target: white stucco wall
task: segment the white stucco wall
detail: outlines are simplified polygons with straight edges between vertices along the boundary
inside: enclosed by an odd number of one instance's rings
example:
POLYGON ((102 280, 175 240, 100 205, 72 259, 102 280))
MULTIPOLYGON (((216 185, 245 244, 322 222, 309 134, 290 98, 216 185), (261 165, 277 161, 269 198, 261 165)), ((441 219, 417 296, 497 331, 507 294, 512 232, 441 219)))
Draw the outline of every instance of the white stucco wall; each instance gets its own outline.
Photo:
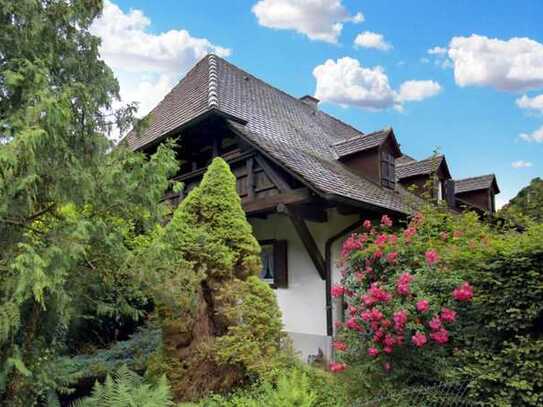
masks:
MULTIPOLYGON (((279 214, 274 214, 265 219, 252 219, 251 223, 256 237, 260 240, 274 239, 287 240, 288 282, 288 288, 284 289, 279 288, 275 290, 279 306, 282 312, 285 331, 291 334, 294 344, 304 355, 316 353, 322 344, 330 342, 322 339, 326 337, 326 312, 325 281, 321 279, 291 222, 287 216, 279 214), (315 336, 313 350, 311 343, 310 336, 315 336)), ((324 259, 325 244, 327 239, 357 220, 360 216, 341 216, 333 209, 328 211, 328 222, 324 223, 307 222, 308 227, 318 246, 324 259)), ((342 238, 332 246, 332 281, 338 281, 340 277, 336 266, 338 259, 342 238)))

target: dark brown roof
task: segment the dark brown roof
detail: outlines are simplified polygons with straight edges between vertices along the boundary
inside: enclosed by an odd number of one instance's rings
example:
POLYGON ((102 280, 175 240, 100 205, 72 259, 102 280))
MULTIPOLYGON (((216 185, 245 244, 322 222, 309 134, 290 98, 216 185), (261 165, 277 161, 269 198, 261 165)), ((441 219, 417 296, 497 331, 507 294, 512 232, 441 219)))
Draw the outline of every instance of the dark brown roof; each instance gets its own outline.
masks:
POLYGON ((484 189, 489 189, 493 187, 495 188, 495 192, 499 194, 499 189, 497 185, 497 182, 494 174, 488 174, 488 175, 466 178, 465 179, 455 180, 455 192, 456 194, 484 189))
POLYGON ((396 165, 405 164, 410 162, 414 162, 417 160, 412 157, 408 155, 404 154, 400 157, 396 158, 396 165))
POLYGON ((340 159, 356 153, 375 148, 384 143, 387 138, 391 135, 392 130, 389 128, 363 135, 358 135, 354 137, 334 143, 333 148, 340 159))
MULTIPOLYGON (((445 164, 446 167, 445 157, 442 155, 437 155, 418 161, 409 161, 403 160, 403 162, 398 163, 398 159, 396 162, 396 175, 399 180, 407 178, 414 176, 431 174, 437 171, 441 165, 445 164)), ((446 169, 448 177, 450 175, 448 169, 446 169)))
POLYGON ((316 192, 361 202, 365 204, 406 214, 411 212, 411 202, 404 195, 412 196, 399 186, 397 191, 388 190, 355 173, 336 159, 336 152, 332 146, 354 137, 363 138, 363 133, 335 118, 273 87, 215 55, 208 55, 194 67, 151 113, 151 126, 138 138, 132 131, 125 139, 132 149, 142 148, 171 133, 189 121, 209 111, 216 111, 233 119, 228 121, 231 128, 250 141, 271 158, 298 176, 316 192))

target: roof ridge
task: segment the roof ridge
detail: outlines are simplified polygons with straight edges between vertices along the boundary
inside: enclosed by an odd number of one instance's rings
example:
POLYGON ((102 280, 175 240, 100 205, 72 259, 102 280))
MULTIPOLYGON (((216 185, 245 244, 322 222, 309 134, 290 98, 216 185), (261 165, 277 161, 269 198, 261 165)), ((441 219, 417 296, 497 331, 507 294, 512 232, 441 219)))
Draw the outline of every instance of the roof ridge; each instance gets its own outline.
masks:
POLYGON ((444 154, 439 154, 437 155, 431 156, 420 160, 416 160, 397 164, 397 166, 404 166, 411 165, 415 165, 422 162, 429 161, 436 159, 440 159, 445 158, 444 154))
POLYGON ((208 56, 208 104, 210 108, 217 108, 219 104, 217 89, 218 87, 218 80, 216 55, 211 53, 208 56))
POLYGON ((495 174, 493 173, 489 173, 491 174, 486 174, 477 176, 467 177, 468 178, 455 179, 455 181, 465 181, 475 179, 488 177, 492 177, 495 178, 495 174))
MULTIPOLYGON (((384 129, 378 130, 368 133, 363 133, 358 130, 357 131, 362 134, 354 136, 348 138, 343 140, 338 141, 332 144, 332 146, 336 146, 361 138, 366 137, 370 137, 376 135, 380 133, 383 133, 389 129, 385 128, 384 129)), ((355 130, 357 129, 352 128, 355 130)))

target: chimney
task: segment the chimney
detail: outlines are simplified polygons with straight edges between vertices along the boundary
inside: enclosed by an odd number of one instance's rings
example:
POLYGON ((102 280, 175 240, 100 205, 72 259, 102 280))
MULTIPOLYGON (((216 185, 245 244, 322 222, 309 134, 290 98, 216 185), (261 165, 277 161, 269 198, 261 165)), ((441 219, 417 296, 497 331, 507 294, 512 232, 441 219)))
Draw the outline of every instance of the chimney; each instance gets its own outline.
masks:
POLYGON ((311 107, 316 111, 318 110, 319 99, 309 95, 305 95, 300 98, 301 101, 311 107))

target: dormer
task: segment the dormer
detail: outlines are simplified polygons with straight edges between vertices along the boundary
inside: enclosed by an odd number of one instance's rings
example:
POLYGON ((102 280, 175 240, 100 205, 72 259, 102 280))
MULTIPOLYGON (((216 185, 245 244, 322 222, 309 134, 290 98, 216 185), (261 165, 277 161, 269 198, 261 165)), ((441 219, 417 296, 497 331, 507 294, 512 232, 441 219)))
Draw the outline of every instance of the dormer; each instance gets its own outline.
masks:
POLYGON ((402 156, 397 160, 396 173, 398 182, 407 188, 413 188, 415 193, 424 196, 428 196, 437 201, 446 201, 450 207, 454 207, 454 186, 448 166, 444 155, 435 155, 418 161, 408 156, 402 156))
POLYGON ((481 212, 485 212, 491 215, 495 213, 495 195, 500 192, 495 175, 493 174, 456 180, 455 181, 455 196, 459 206, 468 209, 472 209, 481 212))
POLYGON ((347 166, 354 172, 369 179, 382 186, 391 189, 395 189, 395 160, 402 156, 399 145, 392 129, 388 128, 379 131, 354 137, 334 144, 333 147, 339 160, 347 166))

